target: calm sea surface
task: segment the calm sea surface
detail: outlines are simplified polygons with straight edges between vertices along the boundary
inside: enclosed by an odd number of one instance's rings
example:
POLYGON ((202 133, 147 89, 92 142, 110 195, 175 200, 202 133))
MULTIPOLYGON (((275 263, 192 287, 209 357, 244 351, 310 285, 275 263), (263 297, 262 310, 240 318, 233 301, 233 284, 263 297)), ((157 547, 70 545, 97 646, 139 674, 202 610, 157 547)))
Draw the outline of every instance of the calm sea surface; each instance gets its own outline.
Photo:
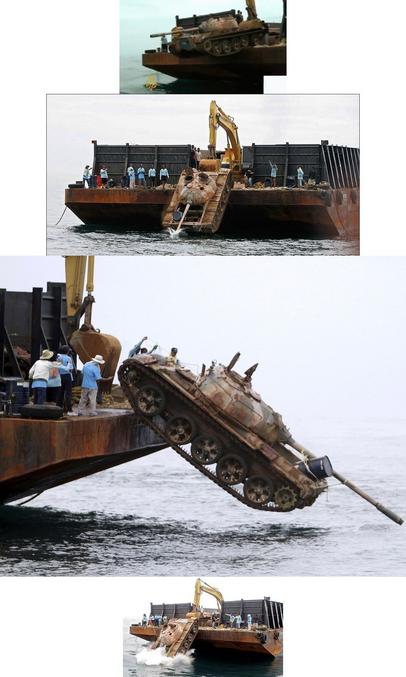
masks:
MULTIPOLYGON (((370 505, 342 486, 334 486, 311 507, 285 514, 259 512, 240 504, 170 450, 164 450, 153 455, 46 492, 25 506, 8 505, 0 508, 0 575, 191 575, 318 575, 406 575, 405 527, 394 524, 370 505)), ((303 421, 296 436, 310 448, 329 455, 335 467, 388 507, 406 517, 406 420, 365 420, 354 422, 327 419, 314 422, 303 421)))
MULTIPOLYGON (((47 255, 77 255, 151 255, 194 256, 214 255, 222 256, 277 255, 332 255, 339 256, 359 254, 359 243, 328 239, 282 239, 235 237, 218 235, 207 237, 188 235, 172 238, 165 232, 136 232, 132 230, 109 229, 102 226, 83 226, 72 213, 67 212, 58 226, 48 225, 47 232, 47 255)), ((64 206, 54 220, 47 223, 56 223, 64 206)))
POLYGON ((243 657, 234 658, 229 656, 225 658, 198 656, 188 657, 180 656, 174 659, 165 658, 162 665, 147 665, 141 662, 147 658, 145 648, 147 644, 138 638, 130 635, 125 626, 123 644, 124 648, 123 665, 123 677, 175 677, 182 675, 193 677, 243 677, 280 677, 283 673, 283 659, 281 655, 272 662, 261 660, 254 661, 250 658, 244 661, 243 657))

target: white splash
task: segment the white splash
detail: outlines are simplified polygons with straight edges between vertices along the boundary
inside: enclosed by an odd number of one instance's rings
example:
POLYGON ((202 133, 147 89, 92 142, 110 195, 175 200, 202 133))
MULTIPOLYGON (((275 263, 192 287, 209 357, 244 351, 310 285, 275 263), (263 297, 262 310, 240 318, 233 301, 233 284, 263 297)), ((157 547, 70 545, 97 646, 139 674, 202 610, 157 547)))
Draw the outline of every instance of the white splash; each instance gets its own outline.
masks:
POLYGON ((176 230, 170 227, 168 227, 168 230, 170 238, 176 238, 187 234, 186 231, 186 229, 182 229, 176 230))
POLYGON ((164 647, 159 647, 156 649, 150 649, 146 647, 136 654, 136 659, 137 663, 149 666, 154 666, 161 665, 174 667, 183 665, 188 666, 192 664, 194 651, 193 649, 187 652, 187 654, 179 654, 174 658, 166 656, 164 647))

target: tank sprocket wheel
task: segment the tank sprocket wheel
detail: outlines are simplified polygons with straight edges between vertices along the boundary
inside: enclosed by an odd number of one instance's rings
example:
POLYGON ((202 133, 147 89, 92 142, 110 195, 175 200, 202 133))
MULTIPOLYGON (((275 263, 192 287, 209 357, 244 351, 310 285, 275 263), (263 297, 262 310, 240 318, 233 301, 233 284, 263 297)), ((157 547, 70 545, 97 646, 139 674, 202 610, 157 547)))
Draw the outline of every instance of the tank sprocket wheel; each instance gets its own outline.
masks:
POLYGON ((171 442, 181 445, 190 443, 195 433, 196 428, 194 422, 187 417, 178 415, 169 419, 165 427, 165 431, 171 442))
POLYGON ((191 454, 194 459, 203 465, 209 465, 218 462, 222 453, 222 449, 221 445, 217 439, 213 437, 203 435, 198 437, 193 441, 191 449, 191 454))
POLYGON ((289 486, 280 486, 275 492, 273 499, 277 506, 283 511, 288 511, 294 509, 298 502, 298 497, 296 492, 289 486))
POLYGON ((161 389, 154 385, 146 385, 139 389, 136 395, 135 402, 137 407, 141 413, 147 416, 153 416, 162 413, 165 407, 165 395, 161 389))
POLYGON ((275 489, 275 488, 271 482, 259 476, 252 476, 244 482, 243 491, 245 497, 252 505, 263 505, 267 503, 272 499, 275 489))
POLYGON ((219 479, 226 484, 232 486, 243 482, 247 474, 247 464, 241 456, 230 454, 221 458, 217 464, 216 469, 216 474, 219 479))

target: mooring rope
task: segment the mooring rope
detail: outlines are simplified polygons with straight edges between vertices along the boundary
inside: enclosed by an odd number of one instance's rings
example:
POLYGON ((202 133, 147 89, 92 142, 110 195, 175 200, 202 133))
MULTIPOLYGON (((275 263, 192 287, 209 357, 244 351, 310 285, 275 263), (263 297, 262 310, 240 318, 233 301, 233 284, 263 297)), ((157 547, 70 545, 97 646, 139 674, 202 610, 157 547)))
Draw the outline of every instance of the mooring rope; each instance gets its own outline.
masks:
POLYGON ((56 223, 56 224, 53 225, 57 226, 59 224, 63 217, 66 211, 67 207, 66 205, 65 207, 60 218, 56 223))
POLYGON ((21 502, 16 505, 20 506, 26 504, 31 501, 33 500, 43 493, 43 491, 41 491, 39 492, 33 496, 30 497, 24 501, 21 502))

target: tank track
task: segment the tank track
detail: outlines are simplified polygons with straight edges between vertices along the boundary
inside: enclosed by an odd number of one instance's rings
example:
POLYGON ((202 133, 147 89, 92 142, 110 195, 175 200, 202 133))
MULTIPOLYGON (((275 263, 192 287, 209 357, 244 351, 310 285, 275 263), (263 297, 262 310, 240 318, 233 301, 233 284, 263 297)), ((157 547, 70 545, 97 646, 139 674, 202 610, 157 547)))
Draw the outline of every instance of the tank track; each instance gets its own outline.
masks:
MULTIPOLYGON (((251 503, 244 495, 231 486, 221 481, 216 474, 194 459, 191 454, 180 446, 167 438, 163 429, 157 424, 156 417, 149 417, 140 412, 136 404, 134 395, 130 386, 125 379, 125 372, 130 366, 126 360, 121 366, 118 373, 120 384, 136 415, 158 435, 162 437, 168 445, 181 457, 218 486, 242 503, 250 508, 268 512, 289 512, 295 509, 301 509, 310 504, 299 500, 293 508, 284 509, 276 505, 264 504, 260 505, 251 503)), ((176 391, 176 397, 185 403, 189 410, 193 409, 197 419, 205 419, 211 427, 218 425, 206 412, 198 407, 194 402, 183 395, 180 391, 176 391)), ((145 377, 154 382, 159 389, 171 392, 171 386, 157 376, 155 372, 138 363, 134 371, 141 371, 145 377)), ((244 445, 225 429, 221 429, 221 437, 227 437, 232 443, 234 448, 238 448, 250 456, 254 451, 244 445)), ((293 489, 297 496, 297 487, 287 479, 283 478, 283 483, 293 489)))
POLYGON ((201 47, 203 52, 212 56, 217 57, 228 56, 240 53, 244 49, 255 46, 258 44, 264 44, 266 32, 264 29, 250 30, 252 31, 230 33, 219 36, 208 37, 202 42, 201 47))

